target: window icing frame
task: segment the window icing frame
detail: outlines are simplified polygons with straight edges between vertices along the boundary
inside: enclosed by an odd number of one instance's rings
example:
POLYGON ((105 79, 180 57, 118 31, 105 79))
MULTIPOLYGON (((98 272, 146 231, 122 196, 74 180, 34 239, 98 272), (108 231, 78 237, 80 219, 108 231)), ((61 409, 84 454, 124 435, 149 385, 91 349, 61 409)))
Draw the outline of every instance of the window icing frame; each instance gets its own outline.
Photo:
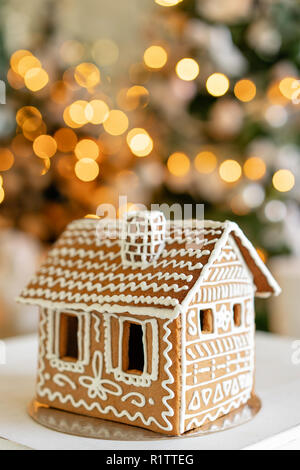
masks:
POLYGON ((84 372, 85 366, 89 364, 90 360, 90 314, 83 312, 70 309, 45 309, 48 318, 47 325, 47 353, 46 358, 49 360, 51 367, 58 369, 60 371, 67 371, 80 373, 84 372), (78 349, 79 357, 77 361, 67 361, 61 358, 60 357, 60 318, 61 314, 69 314, 77 317, 78 321, 78 349))
POLYGON ((158 376, 159 342, 158 344, 158 327, 156 319, 148 319, 142 320, 134 317, 120 316, 113 314, 104 314, 105 320, 105 359, 106 371, 108 374, 112 373, 116 381, 137 386, 147 387, 151 385, 152 382, 157 380, 158 376), (143 334, 144 358, 144 371, 140 374, 135 374, 127 372, 123 368, 123 360, 122 356, 123 352, 123 341, 124 323, 126 322, 139 324, 142 326, 143 334), (117 319, 119 324, 119 336, 116 340, 118 341, 118 363, 116 367, 113 366, 112 361, 112 341, 113 339, 111 327, 111 319, 113 318, 117 319), (146 332, 147 324, 151 325, 152 336, 151 365, 151 371, 149 371, 148 350, 147 337, 146 332))

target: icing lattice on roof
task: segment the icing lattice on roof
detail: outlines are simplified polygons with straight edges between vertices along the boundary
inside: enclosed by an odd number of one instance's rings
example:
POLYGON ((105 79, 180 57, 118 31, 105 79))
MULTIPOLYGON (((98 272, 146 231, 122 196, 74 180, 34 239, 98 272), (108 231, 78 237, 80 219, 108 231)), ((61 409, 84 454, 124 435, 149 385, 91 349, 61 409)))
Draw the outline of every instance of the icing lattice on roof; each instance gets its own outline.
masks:
POLYGON ((87 308, 101 311, 115 304, 120 308, 130 305, 134 307, 150 307, 172 309, 182 303, 194 286, 197 286, 209 268, 210 264, 224 244, 230 231, 234 231, 244 249, 250 256, 258 273, 265 281, 261 286, 256 286, 259 293, 279 293, 279 287, 259 258, 254 249, 235 224, 228 222, 221 223, 208 221, 202 222, 191 221, 188 227, 184 228, 181 223, 171 222, 166 223, 165 244, 159 258, 143 268, 139 267, 125 266, 122 261, 120 233, 122 228, 113 224, 111 230, 107 224, 105 233, 98 221, 85 219, 71 223, 50 252, 45 262, 18 300, 25 303, 57 308, 67 306, 78 309, 87 308), (114 232, 118 239, 110 239, 107 235, 107 229, 110 235, 114 232))

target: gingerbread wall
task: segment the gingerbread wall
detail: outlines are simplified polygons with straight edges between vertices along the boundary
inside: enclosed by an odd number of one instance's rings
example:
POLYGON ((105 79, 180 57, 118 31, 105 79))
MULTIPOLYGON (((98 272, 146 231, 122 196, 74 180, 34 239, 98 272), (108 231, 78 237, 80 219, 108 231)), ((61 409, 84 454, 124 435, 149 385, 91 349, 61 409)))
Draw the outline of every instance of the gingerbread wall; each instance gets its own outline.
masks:
MULTIPOLYGON (((186 315, 186 319, 183 360, 183 372, 185 379, 183 390, 184 412, 181 417, 181 432, 187 431, 212 421, 245 403, 250 397, 253 387, 254 361, 254 287, 252 277, 233 239, 229 236, 229 240, 210 270, 208 276, 190 304, 186 315), (209 311, 213 317, 210 333, 202 333, 200 312, 209 311), (236 312, 236 325, 234 319, 234 307, 236 312)), ((208 328, 202 324, 202 328, 208 328)))
POLYGON ((80 361, 68 364, 60 359, 57 350, 59 342, 59 312, 45 309, 41 311, 40 324, 40 354, 37 387, 37 397, 38 401, 56 408, 91 416, 103 418, 152 429, 160 433, 179 434, 180 380, 180 319, 159 318, 145 315, 135 316, 128 313, 120 314, 101 314, 92 312, 79 314, 79 323, 82 328, 78 338, 80 361), (146 373, 139 374, 123 373, 122 368, 125 360, 122 356, 122 336, 126 335, 124 323, 129 321, 140 323, 144 329, 146 373))

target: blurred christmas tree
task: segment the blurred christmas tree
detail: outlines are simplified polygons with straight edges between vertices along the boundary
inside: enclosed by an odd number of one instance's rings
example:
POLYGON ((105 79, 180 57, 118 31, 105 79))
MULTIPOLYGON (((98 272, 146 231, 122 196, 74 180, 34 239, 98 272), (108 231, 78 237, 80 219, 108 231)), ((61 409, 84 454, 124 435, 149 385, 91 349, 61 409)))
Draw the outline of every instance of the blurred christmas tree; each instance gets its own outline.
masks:
MULTIPOLYGON (((47 241, 55 239, 69 220, 96 211, 97 205, 103 202, 118 205, 118 195, 127 195, 130 208, 136 203, 205 203, 205 218, 224 220, 228 218, 237 220, 264 257, 287 252, 299 252, 300 152, 299 124, 300 6, 298 0, 153 0, 153 17, 146 16, 140 27, 143 38, 131 46, 137 50, 147 43, 140 53, 140 59, 120 72, 120 45, 109 38, 100 37, 94 42, 83 42, 76 37, 60 38, 56 24, 60 2, 47 0, 31 42, 30 51, 19 50, 12 54, 5 53, 5 42, 0 35, 2 73, 7 73, 8 87, 8 106, 2 108, 0 171, 3 177, 3 187, 0 192, 2 223, 11 223, 47 241)), ((10 2, 4 2, 5 10, 8 16, 10 2)))

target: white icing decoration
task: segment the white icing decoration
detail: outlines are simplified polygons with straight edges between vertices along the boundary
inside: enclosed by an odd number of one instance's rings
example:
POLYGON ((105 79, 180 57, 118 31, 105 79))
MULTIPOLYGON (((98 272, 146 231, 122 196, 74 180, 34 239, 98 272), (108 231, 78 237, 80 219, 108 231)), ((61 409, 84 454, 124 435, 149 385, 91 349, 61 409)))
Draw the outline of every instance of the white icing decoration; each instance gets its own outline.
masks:
POLYGON ((47 358, 50 362, 51 367, 58 369, 60 372, 67 371, 82 373, 84 372, 84 367, 90 362, 90 316, 85 312, 78 312, 68 309, 63 310, 49 310, 48 315, 47 332, 48 336, 47 345, 47 358), (63 313, 67 313, 77 316, 78 322, 78 348, 79 356, 78 361, 65 361, 59 357, 60 319, 60 315, 63 313))
POLYGON ((165 360, 164 368, 167 378, 162 381, 161 386, 167 393, 162 399, 164 408, 161 414, 162 422, 158 421, 155 417, 151 416, 146 419, 141 411, 137 411, 133 416, 127 410, 123 409, 119 411, 111 405, 107 405, 104 409, 97 400, 89 404, 83 399, 76 401, 71 394, 64 394, 57 390, 53 392, 49 388, 45 387, 45 364, 44 359, 46 355, 46 350, 44 345, 47 339, 46 328, 48 322, 47 317, 48 313, 44 310, 41 311, 40 334, 40 363, 38 371, 38 376, 37 391, 40 397, 47 397, 49 401, 59 400, 61 404, 69 403, 75 408, 83 407, 90 411, 96 409, 102 414, 106 414, 111 412, 118 418, 125 416, 129 421, 134 422, 139 419, 146 426, 150 426, 154 422, 161 430, 170 431, 174 428, 169 418, 174 416, 174 411, 168 402, 174 398, 174 391, 168 386, 174 384, 174 378, 170 372, 170 368, 172 364, 169 353, 172 349, 172 344, 168 339, 171 332, 169 326, 173 320, 166 320, 163 325, 164 334, 161 342, 166 345, 164 350, 162 351, 162 355, 165 360))
MULTIPOLYGON (((144 395, 140 394, 142 393, 134 392, 132 392, 125 395, 121 398, 121 401, 124 402, 128 399, 131 398, 130 402, 134 405, 138 407, 142 407, 145 406, 146 402, 144 395), (136 397, 140 400, 139 402, 134 398, 132 397, 136 397)), ((150 403, 150 398, 149 401, 150 403)))
POLYGON ((197 313, 197 310, 193 309, 192 309, 188 312, 187 317, 187 321, 190 326, 189 325, 188 331, 189 335, 194 336, 198 333, 198 329, 195 323, 195 317, 197 313))
MULTIPOLYGON (((253 350, 254 321, 253 300, 254 292, 253 277, 231 235, 235 236, 246 250, 264 277, 270 291, 255 293, 260 296, 266 296, 271 293, 280 294, 280 288, 260 259, 254 248, 236 225, 230 222, 221 223, 205 221, 203 227, 199 228, 196 221, 191 222, 190 228, 184 230, 176 223, 169 223, 166 228, 165 247, 157 260, 153 260, 150 274, 144 268, 124 274, 117 271, 121 269, 121 240, 95 239, 95 221, 80 221, 71 224, 32 283, 32 287, 23 291, 20 302, 40 305, 44 308, 84 312, 89 318, 93 312, 100 312, 106 317, 127 312, 132 315, 144 315, 164 319, 163 328, 165 333, 162 342, 166 347, 161 351, 160 360, 165 358, 164 369, 168 379, 162 381, 162 387, 167 393, 162 399, 164 410, 161 415, 162 422, 151 416, 146 419, 140 410, 132 416, 126 409, 119 411, 109 404, 104 409, 98 401, 88 403, 82 399, 76 401, 71 394, 63 394, 58 390, 52 391, 45 386, 44 341, 48 338, 48 350, 52 329, 45 322, 47 312, 43 312, 41 323, 41 346, 38 392, 41 397, 47 396, 50 401, 59 400, 62 404, 71 403, 74 408, 83 407, 88 410, 97 409, 102 415, 111 412, 118 417, 126 416, 131 422, 140 419, 146 427, 154 423, 163 430, 170 431, 173 427, 169 419, 175 413, 168 402, 175 396, 170 386, 175 381, 170 372, 171 361, 168 353, 173 348, 168 338, 170 334, 169 324, 180 314, 182 322, 182 375, 184 379, 190 377, 190 362, 196 361, 192 365, 194 385, 187 385, 183 379, 180 412, 180 431, 183 432, 208 420, 213 420, 246 402, 250 396, 253 382, 254 357, 253 350), (236 336, 235 329, 223 336, 218 330, 209 336, 210 342, 204 335, 192 341, 186 342, 187 325, 185 315, 190 307, 198 309, 213 308, 215 313, 224 302, 225 298, 232 308, 234 302, 244 305, 244 323, 236 336), (211 399, 218 402, 215 406, 190 416, 186 414, 186 391, 194 387, 193 393, 200 390, 203 403, 208 405, 211 399), (203 373, 210 374, 210 381, 196 383, 203 373), (219 403, 220 382, 227 401, 219 403), (133 295, 137 289, 147 291, 147 295, 133 295), (219 395, 212 395, 212 384, 216 384, 219 395), (210 360, 209 364, 199 368, 197 362, 210 360), (223 356, 224 360, 216 363, 215 358, 223 356), (82 244, 83 248, 73 249, 75 244, 82 244), (161 290, 169 295, 154 295, 161 290), (83 272, 93 268, 96 273, 83 272), (172 248, 175 243, 184 247, 172 248), (58 293, 52 290, 59 285, 58 293), (208 257, 208 261, 202 261, 204 256, 208 257), (187 353, 192 361, 186 360, 187 353), (186 248, 190 242, 193 248, 186 248), (78 290, 73 295, 71 289, 78 290), (185 289, 185 299, 181 301, 185 289), (167 272, 158 271, 168 268, 167 272), (103 251, 104 246, 110 251, 103 251)), ((137 386, 150 387, 152 378, 147 377, 148 371, 143 371, 141 383, 122 371, 122 376, 115 369, 114 378, 137 386)), ((86 386, 91 393, 95 393, 100 368, 98 364, 94 371, 95 378, 84 376, 86 386)), ((61 363, 57 357, 48 357, 50 364, 60 369, 68 366, 61 363)), ((77 368, 77 372, 83 373, 86 364, 82 360, 77 368)), ((193 330, 193 314, 187 326, 193 330)), ((104 351, 104 360, 109 362, 108 352, 104 351)), ((108 344, 107 328, 105 328, 105 344, 108 344)), ((84 332, 90 335, 90 323, 84 332)), ((157 369, 152 365, 151 375, 157 369)), ((119 228, 115 231, 119 237, 119 228)))
POLYGON ((130 212, 125 215, 123 219, 123 225, 121 245, 121 253, 122 261, 124 266, 130 266, 134 268, 144 268, 151 264, 158 259, 165 245, 166 220, 162 212, 156 211, 142 211, 138 212, 130 212))
POLYGON ((102 400, 107 400, 109 394, 119 396, 122 394, 122 389, 120 385, 115 383, 110 380, 104 379, 102 378, 103 362, 103 357, 101 351, 96 351, 93 357, 92 366, 94 377, 84 376, 79 377, 79 384, 88 389, 88 394, 89 398, 93 399, 98 398, 102 400))
POLYGON ((77 388, 75 383, 67 376, 63 374, 59 373, 56 373, 53 378, 53 382, 57 385, 61 387, 63 387, 67 384, 68 385, 74 390, 77 388))
POLYGON ((92 314, 92 318, 93 317, 95 321, 94 324, 95 338, 96 342, 100 343, 100 319, 98 315, 92 314))
POLYGON ((123 329, 124 321, 132 322, 132 317, 119 317, 115 315, 104 315, 105 319, 105 361, 107 373, 114 373, 115 380, 124 382, 136 386, 149 387, 153 381, 156 381, 158 376, 158 361, 159 355, 158 332, 157 321, 153 319, 141 321, 134 318, 134 322, 141 324, 143 331, 144 359, 144 372, 140 375, 136 375, 132 373, 128 373, 123 370, 122 357, 123 329), (119 349, 118 366, 113 368, 112 361, 111 341, 116 338, 115 337, 111 329, 111 318, 117 319, 119 323, 119 332, 118 345, 119 349), (149 372, 148 368, 146 334, 146 324, 151 325, 152 333, 152 362, 150 370, 149 372))
POLYGON ((201 403, 199 393, 200 392, 196 391, 193 394, 193 395, 188 407, 188 410, 192 411, 200 409, 201 403))

